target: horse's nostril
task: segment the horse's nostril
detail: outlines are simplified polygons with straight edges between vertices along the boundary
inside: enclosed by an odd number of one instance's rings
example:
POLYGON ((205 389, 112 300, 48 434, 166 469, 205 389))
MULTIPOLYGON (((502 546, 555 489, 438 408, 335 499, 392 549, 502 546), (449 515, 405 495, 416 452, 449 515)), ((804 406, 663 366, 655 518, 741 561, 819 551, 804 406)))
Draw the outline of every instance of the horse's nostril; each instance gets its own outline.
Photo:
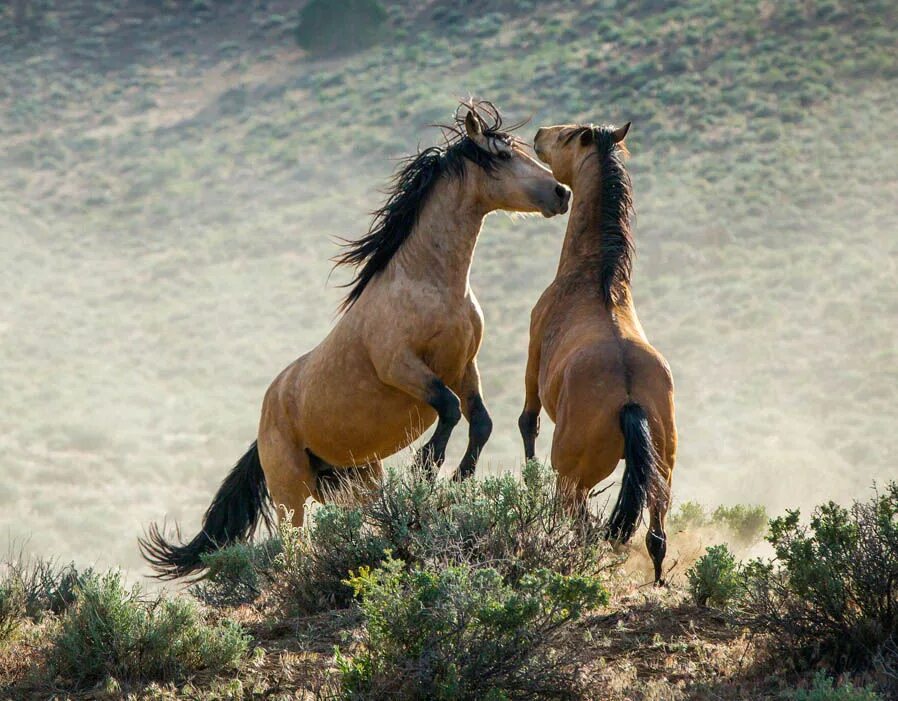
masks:
POLYGON ((561 199, 564 200, 567 193, 567 189, 563 186, 559 184, 560 185, 556 185, 555 190, 556 195, 561 199))

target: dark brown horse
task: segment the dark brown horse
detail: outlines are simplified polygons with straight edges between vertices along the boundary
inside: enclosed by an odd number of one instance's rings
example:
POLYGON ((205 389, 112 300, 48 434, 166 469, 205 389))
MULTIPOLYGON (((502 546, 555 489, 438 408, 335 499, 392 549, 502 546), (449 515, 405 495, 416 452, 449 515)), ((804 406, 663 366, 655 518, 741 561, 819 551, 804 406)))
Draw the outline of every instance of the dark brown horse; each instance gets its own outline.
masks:
POLYGON ((542 128, 537 133, 534 145, 537 155, 550 166, 556 178, 573 189, 573 202, 556 277, 540 298, 532 312, 524 410, 519 421, 527 458, 533 458, 541 408, 556 424, 550 460, 577 508, 584 508, 590 489, 612 473, 621 458, 626 464, 621 490, 610 521, 610 537, 624 543, 632 537, 647 502, 651 518, 645 544, 654 563, 656 584, 661 582, 666 545, 665 521, 677 443, 672 375, 666 360, 649 343, 637 317, 630 290, 630 277, 634 248, 630 225, 633 206, 631 182, 623 162, 628 124, 622 128, 567 125, 542 128))

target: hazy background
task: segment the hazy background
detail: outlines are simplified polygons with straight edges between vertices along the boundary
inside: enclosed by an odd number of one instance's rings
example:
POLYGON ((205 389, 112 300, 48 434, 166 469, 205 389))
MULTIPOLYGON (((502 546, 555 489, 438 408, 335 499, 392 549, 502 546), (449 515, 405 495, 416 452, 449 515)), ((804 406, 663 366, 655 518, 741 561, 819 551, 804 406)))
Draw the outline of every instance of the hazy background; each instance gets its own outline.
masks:
MULTIPOLYGON (((300 48, 295 31, 303 2, 34 1, 28 32, 14 31, 11 4, 0 4, 0 92, 0 539, 28 540, 28 551, 142 572, 135 539, 147 522, 168 515, 192 533, 220 480, 255 435, 262 395, 276 372, 323 337, 333 322, 346 272, 328 277, 335 236, 362 235, 398 158, 439 138, 426 124, 449 120, 458 98, 473 94, 494 100, 512 121, 533 118, 520 134, 529 140, 538 125, 563 121, 634 121, 628 140, 637 202, 635 298, 645 331, 670 362, 676 380, 680 452, 674 483, 675 500, 764 503, 773 510, 865 495, 874 481, 896 477, 898 398, 898 148, 894 134, 898 116, 898 15, 893 2, 611 2, 384 2, 389 19, 372 47, 346 56, 300 48)), ((477 251, 472 280, 487 319, 480 368, 496 427, 481 464, 511 470, 523 458, 515 420, 520 410, 530 308, 554 274, 566 218, 515 220, 498 214, 487 219, 477 251)), ((550 423, 545 420, 538 453, 550 451, 550 423)), ((466 440, 462 424, 451 443, 455 460, 466 440)))

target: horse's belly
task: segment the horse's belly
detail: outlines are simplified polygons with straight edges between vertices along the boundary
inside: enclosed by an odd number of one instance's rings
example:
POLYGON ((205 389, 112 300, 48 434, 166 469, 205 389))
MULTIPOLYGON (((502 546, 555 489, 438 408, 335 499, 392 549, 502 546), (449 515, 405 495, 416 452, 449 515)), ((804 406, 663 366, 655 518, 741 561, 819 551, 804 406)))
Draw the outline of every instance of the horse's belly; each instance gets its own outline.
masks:
POLYGON ((348 392, 338 386, 333 387, 303 412, 301 429, 304 441, 311 451, 332 465, 347 466, 385 458, 405 448, 420 436, 436 420, 436 413, 429 405, 418 402, 405 393, 381 385, 377 391, 348 392))

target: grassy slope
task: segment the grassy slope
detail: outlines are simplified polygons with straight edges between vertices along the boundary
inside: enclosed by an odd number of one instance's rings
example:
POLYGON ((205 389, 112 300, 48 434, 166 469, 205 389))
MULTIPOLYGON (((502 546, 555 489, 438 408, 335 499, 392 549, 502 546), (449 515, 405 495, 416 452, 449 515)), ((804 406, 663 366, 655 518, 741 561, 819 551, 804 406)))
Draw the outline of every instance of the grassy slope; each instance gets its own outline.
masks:
MULTIPOLYGON (((2 366, 0 525, 41 551, 136 565, 133 537, 142 524, 167 512, 193 525, 226 468, 252 437, 262 392, 278 369, 325 334, 340 291, 325 284, 334 235, 361 233, 396 157, 436 138, 421 125, 447 119, 455 98, 472 92, 495 100, 513 118, 533 116, 533 122, 634 120, 631 164, 637 188, 639 258, 635 292, 643 323, 675 368, 682 445, 676 495, 708 501, 764 501, 774 508, 859 492, 893 468, 896 387, 896 278, 894 269, 898 159, 895 143, 896 13, 892 3, 626 3, 479 3, 477 11, 440 13, 436 4, 394 3, 399 40, 345 59, 311 61, 296 48, 289 33, 289 3, 272 2, 264 12, 225 2, 209 15, 154 15, 143 3, 80 1, 50 16, 42 40, 23 46, 4 34, 0 67, 0 233, 11 266, 0 282, 0 331, 6 352, 2 366)), ((529 308, 552 275, 565 222, 492 217, 484 231, 473 276, 488 322, 482 365, 486 391, 498 428, 484 458, 495 467, 516 463, 520 453, 513 421, 519 407, 529 308)))

